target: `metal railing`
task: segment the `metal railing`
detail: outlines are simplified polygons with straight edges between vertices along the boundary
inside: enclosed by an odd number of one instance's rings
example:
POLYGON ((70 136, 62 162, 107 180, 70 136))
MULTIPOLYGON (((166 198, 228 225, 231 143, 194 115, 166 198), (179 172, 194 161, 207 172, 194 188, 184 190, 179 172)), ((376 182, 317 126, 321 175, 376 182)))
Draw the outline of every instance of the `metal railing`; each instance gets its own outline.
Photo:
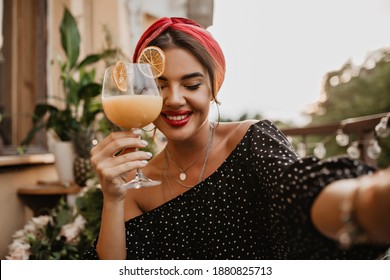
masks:
POLYGON ((351 134, 357 135, 358 143, 359 143, 358 147, 360 151, 360 159, 369 165, 376 166, 376 159, 369 156, 367 152, 369 145, 372 145, 372 141, 375 141, 378 136, 380 137, 388 136, 385 134, 390 134, 390 112, 384 113, 361 117, 344 119, 344 120, 327 124, 302 127, 300 128, 286 128, 282 130, 286 136, 297 137, 302 137, 302 143, 306 144, 307 138, 308 136, 329 135, 337 135, 338 133, 351 134))

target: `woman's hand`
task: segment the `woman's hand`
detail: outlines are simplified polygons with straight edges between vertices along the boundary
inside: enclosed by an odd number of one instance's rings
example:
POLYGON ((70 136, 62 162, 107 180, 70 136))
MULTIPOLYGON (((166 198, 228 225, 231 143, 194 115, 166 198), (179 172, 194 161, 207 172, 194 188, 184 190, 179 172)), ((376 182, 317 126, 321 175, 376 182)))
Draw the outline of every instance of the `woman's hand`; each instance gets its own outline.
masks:
POLYGON ((361 177, 357 180, 361 190, 360 190, 355 211, 358 220, 362 225, 363 229, 367 230, 367 235, 373 240, 380 242, 390 243, 390 166, 387 169, 381 170, 371 175, 361 177))
POLYGON ((124 199, 127 189, 121 186, 126 182, 130 172, 138 168, 144 167, 147 163, 147 160, 151 158, 151 153, 140 151, 135 151, 136 148, 142 148, 146 146, 147 142, 140 139, 141 129, 136 129, 129 131, 113 132, 94 147, 91 151, 91 161, 99 179, 106 200, 121 201, 124 199))
POLYGON ((345 222, 341 217, 345 215, 342 210, 342 206, 347 202, 350 209, 348 212, 352 214, 356 224, 367 241, 381 243, 390 243, 390 167, 370 175, 366 175, 358 178, 338 180, 332 183, 324 189, 316 199, 312 208, 312 219, 314 224, 321 233, 327 236, 335 239, 339 239, 339 234, 345 227, 345 222))

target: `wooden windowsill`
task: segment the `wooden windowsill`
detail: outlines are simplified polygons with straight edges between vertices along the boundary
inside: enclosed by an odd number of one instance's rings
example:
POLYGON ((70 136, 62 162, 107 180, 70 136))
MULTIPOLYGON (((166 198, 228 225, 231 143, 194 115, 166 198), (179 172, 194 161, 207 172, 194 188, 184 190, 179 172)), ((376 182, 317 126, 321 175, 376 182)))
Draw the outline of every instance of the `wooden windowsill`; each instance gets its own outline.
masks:
POLYGON ((58 182, 54 182, 38 181, 36 185, 31 185, 18 188, 17 193, 27 207, 33 211, 34 216, 45 215, 49 213, 51 209, 55 208, 58 204, 61 198, 71 195, 75 195, 79 193, 81 189, 78 185, 72 184, 67 187, 58 182))
POLYGON ((82 189, 77 185, 72 183, 69 187, 65 186, 58 182, 47 182, 39 181, 36 185, 21 187, 16 191, 20 195, 32 195, 30 196, 37 195, 62 195, 77 194, 82 189))
POLYGON ((38 164, 50 164, 54 163, 55 159, 54 160, 54 155, 50 153, 45 153, 41 154, 36 154, 14 155, 0 155, 0 167, 11 166, 23 165, 38 164))

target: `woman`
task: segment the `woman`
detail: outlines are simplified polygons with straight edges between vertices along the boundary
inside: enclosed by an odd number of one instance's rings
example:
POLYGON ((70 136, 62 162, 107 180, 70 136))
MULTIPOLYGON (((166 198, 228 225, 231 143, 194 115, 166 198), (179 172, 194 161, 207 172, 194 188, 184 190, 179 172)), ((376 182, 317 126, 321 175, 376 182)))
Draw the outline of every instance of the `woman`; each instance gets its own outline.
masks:
POLYGON ((387 218, 390 211, 390 169, 370 176, 372 170, 356 161, 344 158, 320 162, 313 158, 299 159, 290 144, 279 130, 268 121, 251 121, 224 123, 212 123, 208 118, 210 101, 217 102, 217 94, 223 82, 225 70, 225 60, 221 49, 218 44, 206 30, 195 22, 181 18, 162 18, 153 24, 142 36, 135 50, 133 60, 137 61, 139 55, 146 46, 158 46, 164 51, 166 59, 165 71, 157 81, 162 90, 163 108, 154 125, 167 137, 167 146, 152 159, 151 154, 141 151, 127 153, 116 157, 111 156, 117 151, 124 148, 142 148, 146 143, 139 138, 140 131, 114 132, 92 149, 91 158, 98 175, 104 195, 101 230, 95 246, 85 254, 84 258, 121 259, 299 259, 378 258, 387 250, 384 244, 390 241, 390 226, 387 218), (162 181, 160 186, 126 190, 120 187, 123 182, 122 175, 133 177, 136 167, 142 167, 147 177, 162 181), (348 221, 342 221, 343 214, 348 221))

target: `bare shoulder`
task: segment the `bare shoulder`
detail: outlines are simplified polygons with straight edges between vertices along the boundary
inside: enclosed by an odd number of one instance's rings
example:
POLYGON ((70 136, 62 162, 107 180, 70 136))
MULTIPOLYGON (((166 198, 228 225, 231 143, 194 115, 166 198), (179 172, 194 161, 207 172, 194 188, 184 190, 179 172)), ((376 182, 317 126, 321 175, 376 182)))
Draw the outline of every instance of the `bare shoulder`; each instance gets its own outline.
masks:
POLYGON ((220 139, 223 139, 223 141, 228 149, 230 150, 236 146, 242 139, 252 124, 259 122, 257 121, 259 120, 244 120, 246 121, 220 123, 217 128, 217 133, 220 139))
POLYGON ((219 132, 227 136, 230 134, 236 136, 234 137, 242 138, 248 130, 250 126, 258 122, 258 120, 244 120, 246 121, 232 122, 221 123, 218 125, 219 131, 219 132))

